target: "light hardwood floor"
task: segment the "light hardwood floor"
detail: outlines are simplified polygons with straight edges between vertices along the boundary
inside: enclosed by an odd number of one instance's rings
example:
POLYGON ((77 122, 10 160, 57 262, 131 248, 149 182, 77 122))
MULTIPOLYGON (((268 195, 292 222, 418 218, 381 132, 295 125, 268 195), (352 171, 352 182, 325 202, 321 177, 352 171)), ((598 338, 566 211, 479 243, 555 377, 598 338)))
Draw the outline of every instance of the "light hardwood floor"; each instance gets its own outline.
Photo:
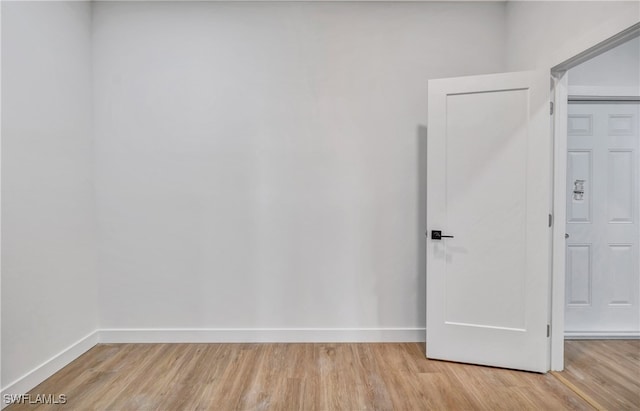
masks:
MULTIPOLYGON (((416 343, 397 344, 101 344, 95 347, 32 390, 29 394, 66 394, 66 405, 38 405, 12 404, 6 411, 71 409, 80 410, 402 410, 528 410, 592 410, 593 406, 551 373, 545 375, 424 359, 424 345, 416 343)), ((561 375, 593 403, 616 409, 640 409, 640 383, 638 378, 640 341, 609 342, 571 341, 567 343, 567 371, 561 375)))
POLYGON ((565 341, 565 370, 561 375, 573 385, 603 408, 609 410, 640 410, 640 340, 605 340, 579 341, 565 341))

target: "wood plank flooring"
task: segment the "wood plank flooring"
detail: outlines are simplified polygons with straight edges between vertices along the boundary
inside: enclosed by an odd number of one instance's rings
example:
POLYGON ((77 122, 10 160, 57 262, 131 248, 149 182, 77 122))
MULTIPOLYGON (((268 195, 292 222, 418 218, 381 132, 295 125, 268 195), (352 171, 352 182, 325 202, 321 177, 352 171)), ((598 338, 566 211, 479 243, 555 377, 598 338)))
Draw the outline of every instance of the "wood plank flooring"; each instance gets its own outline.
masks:
POLYGON ((574 340, 565 342, 565 371, 560 375, 583 393, 593 400, 604 409, 611 410, 640 410, 640 340, 597 340, 585 341, 574 340))
MULTIPOLYGON (((65 394, 68 402, 62 405, 16 404, 6 407, 7 411, 36 410, 336 410, 593 410, 592 406, 551 374, 538 374, 424 359, 424 344, 404 343, 398 344, 99 344, 29 392, 32 399, 38 394, 65 394)), ((628 342, 623 348, 632 354, 617 355, 618 346, 608 349, 609 342, 567 341, 567 376, 601 404, 617 409, 639 409, 637 371, 640 364, 637 341, 628 342), (607 364, 619 361, 634 362, 621 365, 627 370, 613 371, 607 364)))

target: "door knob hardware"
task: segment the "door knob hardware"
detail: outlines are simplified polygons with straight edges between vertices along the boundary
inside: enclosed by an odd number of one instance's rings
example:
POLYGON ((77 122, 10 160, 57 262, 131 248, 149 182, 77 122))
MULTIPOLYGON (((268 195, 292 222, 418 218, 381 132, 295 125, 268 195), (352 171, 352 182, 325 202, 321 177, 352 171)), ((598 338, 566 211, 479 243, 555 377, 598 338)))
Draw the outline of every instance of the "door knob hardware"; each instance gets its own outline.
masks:
POLYGON ((448 235, 443 235, 441 231, 439 230, 432 230, 431 235, 431 239, 434 240, 440 240, 443 238, 454 238, 454 236, 448 235))
POLYGON ((565 233, 564 238, 567 239, 571 236, 567 233, 565 233))

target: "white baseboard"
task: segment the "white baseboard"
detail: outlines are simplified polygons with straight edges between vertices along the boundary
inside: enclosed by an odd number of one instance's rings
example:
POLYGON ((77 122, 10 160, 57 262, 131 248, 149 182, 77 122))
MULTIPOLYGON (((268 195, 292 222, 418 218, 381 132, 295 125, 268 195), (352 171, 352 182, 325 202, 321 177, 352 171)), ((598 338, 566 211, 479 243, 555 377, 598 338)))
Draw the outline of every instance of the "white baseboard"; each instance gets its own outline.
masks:
POLYGON ((566 331, 565 334, 565 339, 571 340, 592 339, 640 339, 640 332, 636 331, 600 332, 592 332, 566 331))
POLYGON ((287 328, 283 329, 269 328, 260 329, 256 328, 221 328, 219 329, 103 329, 99 331, 99 343, 259 343, 263 342, 284 343, 295 343, 364 342, 425 342, 425 328, 419 328, 287 328))
POLYGON ((42 382, 61 369, 90 349, 98 343, 98 332, 94 331, 81 339, 50 359, 1 389, 0 396, 0 410, 10 404, 5 404, 5 394, 24 394, 31 390, 42 382))

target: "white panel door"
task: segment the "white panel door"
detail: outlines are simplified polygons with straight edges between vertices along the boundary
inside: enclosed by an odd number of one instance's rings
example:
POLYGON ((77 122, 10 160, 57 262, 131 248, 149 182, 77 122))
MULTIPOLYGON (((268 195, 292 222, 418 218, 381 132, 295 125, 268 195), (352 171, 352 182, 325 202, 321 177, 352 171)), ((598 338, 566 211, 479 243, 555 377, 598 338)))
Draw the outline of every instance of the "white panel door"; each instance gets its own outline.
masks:
POLYGON ((638 179, 640 105, 633 103, 573 103, 569 105, 568 126, 567 215, 567 249, 565 330, 575 333, 629 333, 640 331, 640 308, 639 301, 640 279, 640 267, 638 258, 639 226, 638 179))
POLYGON ((551 161, 552 152, 549 109, 550 81, 548 73, 520 72, 429 81, 427 189, 427 358, 439 359, 542 372, 549 370, 549 343, 547 326, 549 317, 551 236, 548 219, 551 202, 551 161), (454 238, 433 239, 435 229, 454 238))

